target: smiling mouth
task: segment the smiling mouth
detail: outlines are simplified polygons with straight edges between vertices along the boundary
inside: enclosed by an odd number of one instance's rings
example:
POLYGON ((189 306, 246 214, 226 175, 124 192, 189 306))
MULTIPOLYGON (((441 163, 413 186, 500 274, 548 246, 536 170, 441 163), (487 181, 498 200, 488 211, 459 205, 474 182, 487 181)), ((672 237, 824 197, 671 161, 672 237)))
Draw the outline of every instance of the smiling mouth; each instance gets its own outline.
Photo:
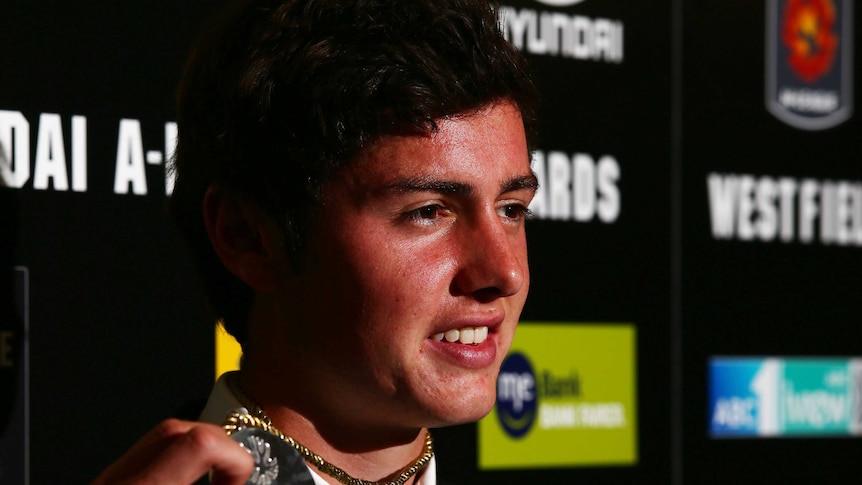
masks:
POLYGON ((485 341, 488 337, 488 326, 480 326, 478 327, 466 327, 459 329, 453 329, 433 335, 431 338, 437 341, 445 341, 451 343, 458 343, 468 345, 478 345, 485 341))

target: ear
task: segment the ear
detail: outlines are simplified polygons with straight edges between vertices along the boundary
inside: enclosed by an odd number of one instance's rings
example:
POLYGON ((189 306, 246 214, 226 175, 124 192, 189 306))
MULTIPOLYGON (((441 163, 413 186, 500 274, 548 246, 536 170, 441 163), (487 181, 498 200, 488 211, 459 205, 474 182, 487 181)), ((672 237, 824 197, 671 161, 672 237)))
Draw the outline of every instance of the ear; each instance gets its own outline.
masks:
POLYGON ((213 184, 208 190, 203 201, 203 215, 209 238, 216 253, 227 269, 255 291, 273 291, 277 285, 279 268, 285 263, 280 234, 272 220, 264 214, 259 207, 233 191, 213 184))

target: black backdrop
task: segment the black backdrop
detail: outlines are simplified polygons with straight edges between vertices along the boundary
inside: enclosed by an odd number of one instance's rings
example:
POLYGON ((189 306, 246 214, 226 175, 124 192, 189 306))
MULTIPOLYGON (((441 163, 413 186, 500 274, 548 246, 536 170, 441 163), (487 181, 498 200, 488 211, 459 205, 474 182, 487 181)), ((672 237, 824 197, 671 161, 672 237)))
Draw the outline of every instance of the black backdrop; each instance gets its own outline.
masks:
MULTIPOLYGON (((682 64, 680 169, 681 173, 681 263, 683 450, 685 477, 696 483, 841 483, 859 475, 854 457, 862 451, 862 442, 849 438, 770 440, 712 440, 707 437, 706 360, 714 355, 858 356, 860 352, 860 311, 859 284, 862 273, 859 244, 844 245, 832 243, 816 229, 809 243, 797 233, 785 243, 781 238, 747 241, 738 237, 715 239, 711 227, 707 186, 708 174, 749 174, 757 178, 807 180, 859 183, 862 173, 862 125, 857 115, 838 127, 819 131, 805 131, 784 124, 765 109, 765 75, 769 66, 764 43, 767 3, 729 2, 684 2, 682 21, 682 64)), ((860 66, 858 47, 849 65, 860 66)), ((859 27, 859 9, 852 20, 859 27)))
MULTIPOLYGON (((462 483, 755 483, 818 483, 851 480, 861 448, 855 439, 713 440, 707 434, 707 362, 714 355, 860 356, 859 245, 719 239, 711 231, 707 175, 730 174, 855 182, 862 180, 862 140, 857 117, 832 129, 810 132, 790 127, 765 111, 765 1, 669 0, 659 2, 587 0, 565 8, 529 0, 505 2, 512 9, 609 20, 624 29, 619 55, 584 59, 540 52, 521 39, 543 94, 541 151, 614 158, 619 167, 620 212, 608 222, 596 216, 583 221, 541 212, 528 229, 533 284, 523 320, 577 322, 633 322, 637 330, 638 459, 636 465, 478 472, 475 425, 437 431, 441 475, 462 483)), ((115 180, 118 153, 121 120, 139 120, 142 153, 166 155, 166 127, 173 118, 173 93, 187 49, 207 14, 224 2, 62 2, 42 0, 7 4, 0 19, 0 110, 23 116, 29 124, 29 177, 20 187, 0 189, 2 264, 26 269, 28 286, 30 483, 82 483, 88 481, 154 424, 169 415, 188 415, 208 392, 213 377, 213 333, 202 295, 179 237, 165 214, 164 166, 144 162, 145 195, 139 177, 116 191, 115 180), (86 117, 86 190, 73 180, 73 119, 86 117), (62 173, 44 147, 39 168, 39 138, 57 140, 51 114, 60 116, 69 190, 61 190, 62 173)), ((19 483, 13 471, 18 456, 8 450, 4 442, 0 483, 19 483)), ((4 404, 21 394, 8 369, 2 369, 4 404)), ((5 312, 3 325, 22 335, 21 323, 5 312)), ((5 303, 15 289, 0 285, 5 303)))

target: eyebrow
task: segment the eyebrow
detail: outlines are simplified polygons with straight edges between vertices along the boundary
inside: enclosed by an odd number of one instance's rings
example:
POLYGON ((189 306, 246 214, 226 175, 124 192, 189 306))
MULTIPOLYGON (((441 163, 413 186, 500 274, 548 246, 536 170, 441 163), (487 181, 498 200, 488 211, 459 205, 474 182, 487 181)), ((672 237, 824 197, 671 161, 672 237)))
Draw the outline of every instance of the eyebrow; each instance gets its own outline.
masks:
POLYGON ((473 193, 474 189, 472 185, 459 182, 440 180, 429 177, 418 177, 414 178, 399 179, 383 187, 384 191, 393 191, 401 193, 430 192, 457 195, 469 195, 473 193))
MULTIPOLYGON (((400 179, 388 184, 381 189, 384 191, 392 191, 400 193, 433 192, 437 193, 464 196, 471 195, 474 191, 474 186, 470 184, 453 181, 441 180, 430 177, 418 177, 416 178, 410 178, 400 179)), ((517 176, 503 182, 501 185, 500 194, 521 190, 529 190, 536 191, 539 185, 538 180, 534 173, 530 173, 529 175, 517 176)))
POLYGON ((537 176, 532 172, 528 175, 514 177, 503 183, 501 189, 501 193, 505 193, 513 191, 524 190, 530 190, 534 192, 538 190, 539 185, 537 176))

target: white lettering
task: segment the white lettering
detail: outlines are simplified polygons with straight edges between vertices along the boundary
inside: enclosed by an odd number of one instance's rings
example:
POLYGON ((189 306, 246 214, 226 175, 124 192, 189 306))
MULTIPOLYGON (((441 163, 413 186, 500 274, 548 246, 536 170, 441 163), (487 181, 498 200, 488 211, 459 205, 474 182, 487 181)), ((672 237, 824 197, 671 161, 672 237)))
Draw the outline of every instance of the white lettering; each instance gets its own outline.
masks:
POLYGON ((0 185, 5 185, 12 188, 22 188, 30 178, 30 128, 29 123, 21 112, 0 110, 0 185))
POLYGON ((780 199, 780 237, 783 242, 789 242, 793 240, 794 236, 794 203, 797 190, 797 184, 795 180, 786 177, 780 179, 779 183, 780 199))
POLYGON ((572 210, 572 173, 571 162, 566 154, 559 152, 550 152, 548 156, 549 191, 550 215, 552 219, 570 219, 572 210))
POLYGON ((557 404, 540 404, 538 415, 539 427, 543 429, 599 428, 621 428, 626 426, 625 408, 623 404, 618 402, 605 403, 557 404))
POLYGON ((87 188, 87 126, 86 117, 82 116, 72 116, 72 189, 76 192, 86 192, 87 188))
POLYGON ((754 236, 754 230, 751 221, 753 214, 753 202, 754 180, 752 176, 743 176, 739 178, 739 193, 737 223, 737 234, 740 240, 751 240, 754 236))
POLYGON ((165 124, 165 158, 170 162, 166 165, 165 174, 165 191, 166 195, 171 195, 173 191, 175 183, 175 173, 172 168, 176 150, 178 131, 177 124, 174 122, 169 122, 165 124))
POLYGON ((618 185, 621 175, 620 166, 614 157, 607 155, 600 157, 597 163, 589 154, 577 153, 572 156, 558 151, 545 152, 537 151, 533 153, 532 166, 539 180, 540 187, 530 207, 537 219, 572 220, 580 222, 589 222, 597 219, 605 223, 617 222, 621 211, 621 196, 618 185))
POLYGON ((626 422, 624 406, 620 403, 603 403, 589 404, 585 403, 578 406, 579 417, 579 421, 582 427, 591 428, 618 428, 626 426, 626 422))
POLYGON ((535 398, 534 390, 535 381, 532 375, 528 373, 500 373, 497 383, 497 395, 498 399, 504 402, 512 402, 513 410, 519 413, 523 408, 523 403, 531 401, 535 398))
POLYGON ((572 28, 570 32, 566 37, 571 39, 571 49, 566 51, 570 56, 579 59, 589 59, 591 54, 592 34, 590 21, 587 17, 577 16, 572 19, 572 28))
POLYGON ((502 6, 499 11, 501 24, 508 27, 507 32, 511 30, 511 35, 507 36, 507 40, 513 44, 518 50, 524 50, 524 40, 527 34, 527 26, 530 21, 535 18, 535 12, 525 9, 519 11, 513 8, 502 6))
POLYGON ((530 209, 535 217, 542 219, 551 217, 547 196, 548 192, 548 178, 546 174, 545 153, 537 150, 532 152, 531 161, 531 167, 533 172, 537 178, 539 188, 530 205, 530 209))
POLYGON ((541 3, 548 5, 557 6, 568 6, 573 5, 579 3, 584 0, 535 0, 541 3))
POLYGON ((848 245, 851 241, 851 233, 849 224, 851 221, 850 207, 851 203, 851 185, 847 183, 842 182, 837 184, 835 196, 835 201, 836 205, 834 214, 835 220, 835 228, 836 242, 840 245, 848 245))
POLYGON ((147 195, 147 186, 140 121, 131 119, 124 119, 120 121, 118 147, 117 151, 114 192, 118 194, 128 194, 130 184, 134 195, 147 195))
MULTIPOLYGON (((37 190, 46 190, 50 188, 59 191, 69 191, 69 179, 67 169, 66 150, 61 115, 53 113, 42 113, 39 118, 33 174, 33 188, 37 190)), ((0 184, 15 188, 22 188, 30 179, 30 124, 21 113, 16 111, 0 111, 0 184)), ((71 137, 72 189, 79 192, 86 191, 86 118, 82 116, 73 116, 71 137)))
POLYGON ((548 54, 548 45, 543 34, 547 32, 549 28, 545 27, 545 22, 539 23, 536 12, 532 12, 528 17, 529 21, 527 25, 527 40, 526 38, 527 51, 538 54, 548 54))
POLYGON ((608 156, 603 156, 598 163, 597 178, 598 192, 601 197, 598 203, 598 216, 601 221, 607 223, 612 223, 616 221, 620 215, 621 205, 621 195, 618 186, 618 182, 621 175, 621 171, 618 163, 614 157, 608 156))
POLYGON ((734 233, 734 218, 737 199, 738 187, 737 178, 732 176, 726 177, 716 174, 710 174, 707 179, 710 206, 711 224, 713 236, 717 239, 730 239, 734 233))
POLYGON ((831 244, 836 242, 836 229, 835 224, 836 220, 832 216, 837 208, 836 192, 834 184, 828 181, 821 183, 820 191, 820 239, 825 244, 831 244))
POLYGON ((539 417, 539 427, 543 429, 568 428, 575 428, 578 424, 578 415, 576 406, 570 404, 564 405, 542 404, 539 408, 538 419, 539 417))
POLYGON ((788 424, 807 425, 816 428, 822 428, 834 424, 842 423, 848 420, 850 407, 846 396, 842 394, 830 393, 822 390, 812 391, 804 391, 796 393, 790 383, 786 383, 786 396, 785 400, 786 420, 788 424))
POLYGON ((799 240, 804 243, 810 243, 814 238, 814 221, 818 214, 818 208, 816 198, 819 193, 819 185, 815 180, 807 179, 801 182, 799 206, 799 240))
POLYGON ((756 400, 753 398, 743 398, 734 397, 721 399, 716 402, 712 418, 713 425, 717 427, 736 429, 753 427, 757 424, 754 412, 756 405, 756 400))
POLYGON ((862 246, 862 183, 846 181, 793 180, 787 177, 776 178, 765 176, 757 178, 752 175, 738 174, 708 174, 707 185, 712 232, 714 239, 736 239, 742 241, 760 240, 766 242, 778 240, 787 243, 797 240, 804 244, 818 243, 846 246, 862 246))
POLYGON ((624 27, 622 22, 603 18, 591 18, 583 16, 570 16, 560 12, 541 12, 529 9, 518 9, 508 6, 502 6, 499 10, 501 27, 505 37, 518 49, 536 55, 560 56, 582 60, 602 61, 610 63, 621 63, 624 59, 624 27))
POLYGON ((53 179, 53 189, 60 191, 68 191, 68 184, 65 151, 62 129, 62 121, 59 114, 42 113, 40 117, 38 128, 33 186, 37 190, 47 190, 53 179))
POLYGON ((573 159, 574 169, 574 180, 573 184, 574 200, 573 212, 575 221, 587 221, 592 219, 596 211, 596 183, 595 164, 590 156, 583 154, 576 154, 573 159))
POLYGON ((777 207, 778 183, 769 177, 764 177, 759 180, 756 192, 756 206, 759 216, 756 223, 755 231, 759 239, 763 241, 770 241, 774 239, 778 232, 778 212, 777 207))
POLYGON ((837 110, 839 106, 839 96, 838 92, 821 90, 801 89, 783 88, 778 95, 778 101, 780 105, 793 111, 820 114, 826 114, 831 113, 837 110))
POLYGON ((851 230, 851 237, 850 244, 853 244, 862 246, 862 183, 854 183, 849 203, 849 210, 851 214, 851 218, 850 225, 853 230, 851 230))

